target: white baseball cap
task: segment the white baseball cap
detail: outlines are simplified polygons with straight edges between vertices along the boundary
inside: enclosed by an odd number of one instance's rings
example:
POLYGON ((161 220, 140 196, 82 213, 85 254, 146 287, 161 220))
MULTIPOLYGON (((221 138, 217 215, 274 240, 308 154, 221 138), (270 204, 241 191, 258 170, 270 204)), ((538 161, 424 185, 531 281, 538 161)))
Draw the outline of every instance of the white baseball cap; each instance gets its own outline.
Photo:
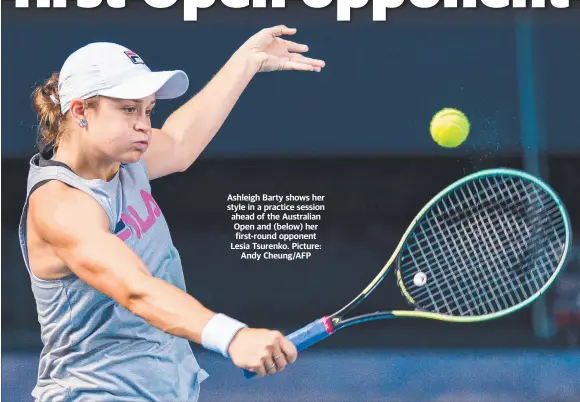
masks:
POLYGON ((157 99, 173 99, 182 95, 188 90, 189 82, 187 74, 181 70, 152 72, 136 53, 123 46, 114 43, 102 42, 95 42, 87 45, 77 50, 68 57, 60 71, 58 87, 59 103, 63 114, 69 110, 71 102, 74 98, 86 99, 99 95, 121 99, 140 99, 155 94, 157 99))

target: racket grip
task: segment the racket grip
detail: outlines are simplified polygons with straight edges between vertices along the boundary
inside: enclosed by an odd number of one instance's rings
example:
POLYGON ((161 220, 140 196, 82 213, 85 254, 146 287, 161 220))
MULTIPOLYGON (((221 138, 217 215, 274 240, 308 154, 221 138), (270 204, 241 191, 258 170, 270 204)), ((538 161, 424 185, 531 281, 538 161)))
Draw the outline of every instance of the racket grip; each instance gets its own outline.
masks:
MULTIPOLYGON (((296 347, 298 352, 299 352, 321 341, 331 335, 333 331, 333 327, 329 318, 326 316, 316 320, 302 328, 286 336, 296 347)), ((248 379, 253 378, 257 374, 248 370, 244 370, 244 376, 248 379)))
POLYGON ((328 317, 323 317, 288 335, 287 336, 288 339, 293 342, 299 352, 328 337, 333 331, 332 323, 328 317))

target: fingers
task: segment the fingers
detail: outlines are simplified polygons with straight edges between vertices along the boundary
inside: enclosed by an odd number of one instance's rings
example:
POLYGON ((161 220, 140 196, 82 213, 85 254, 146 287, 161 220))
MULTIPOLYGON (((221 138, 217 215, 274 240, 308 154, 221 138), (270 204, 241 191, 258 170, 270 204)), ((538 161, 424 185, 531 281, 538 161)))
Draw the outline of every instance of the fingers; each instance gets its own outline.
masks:
POLYGON ((284 64, 283 69, 288 70, 312 71, 319 72, 325 66, 325 62, 321 60, 309 58, 303 56, 299 54, 295 54, 291 56, 289 61, 284 64))
POLYGON ((249 369, 257 373, 257 377, 263 377, 269 374, 274 374, 276 370, 276 365, 273 361, 272 354, 272 347, 266 347, 266 349, 262 352, 263 354, 258 364, 254 367, 249 369))
POLYGON ((283 371, 288 363, 285 354, 282 352, 280 344, 276 344, 274 348, 273 356, 273 360, 276 365, 277 371, 283 371))
POLYGON ((325 62, 322 60, 306 57, 300 54, 295 54, 290 57, 291 61, 298 62, 316 67, 322 68, 325 66, 325 62))
POLYGON ((268 356, 268 357, 264 359, 264 363, 263 364, 265 373, 269 375, 273 375, 274 374, 278 371, 276 363, 273 360, 272 356, 268 356))
POLYGON ((286 47, 289 52, 306 52, 309 50, 308 46, 304 44, 300 44, 292 41, 287 40, 283 40, 286 47))
MULTIPOLYGON (((304 57, 300 53, 308 52, 309 48, 307 45, 288 40, 277 38, 276 41, 282 41, 287 52, 291 53, 290 60, 274 69, 310 71, 320 72, 325 66, 325 62, 321 60, 304 57)), ((289 28, 284 25, 273 26, 264 30, 274 38, 283 35, 293 35, 298 31, 294 28, 289 28)))
POLYGON ((263 358, 264 366, 264 370, 266 374, 271 375, 284 370, 291 360, 291 362, 296 361, 297 353, 295 346, 285 338, 283 334, 278 331, 272 331, 274 336, 272 344, 272 354, 263 358))
POLYGON ((266 29, 267 32, 274 37, 280 36, 283 35, 293 35, 297 32, 296 28, 288 28, 287 26, 283 25, 279 25, 277 26, 272 27, 266 29))
POLYGON ((293 343, 288 340, 281 332, 262 329, 249 329, 243 334, 247 337, 238 337, 230 352, 232 359, 237 366, 256 373, 257 378, 275 374, 284 370, 288 364, 296 362, 297 356, 297 350, 293 343))
POLYGON ((282 337, 281 341, 280 342, 280 347, 282 352, 285 356, 288 363, 291 364, 295 362, 297 358, 298 352, 295 345, 289 340, 285 337, 282 337))
POLYGON ((284 63, 281 69, 284 70, 288 70, 307 71, 315 71, 315 67, 305 64, 304 64, 297 62, 289 61, 285 63, 284 63))
POLYGON ((250 369, 248 370, 253 371, 257 374, 256 375, 258 378, 265 377, 267 373, 266 371, 266 367, 265 365, 261 365, 263 366, 254 369, 250 369))

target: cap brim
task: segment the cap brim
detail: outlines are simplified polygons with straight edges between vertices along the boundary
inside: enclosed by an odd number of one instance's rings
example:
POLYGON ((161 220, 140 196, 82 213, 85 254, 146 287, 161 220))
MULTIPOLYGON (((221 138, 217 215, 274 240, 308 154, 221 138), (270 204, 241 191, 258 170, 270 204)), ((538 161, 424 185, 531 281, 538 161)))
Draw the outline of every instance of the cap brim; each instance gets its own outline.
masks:
POLYGON ((154 94, 157 99, 173 99, 181 96, 187 91, 189 84, 188 76, 181 70, 169 71, 149 72, 132 77, 126 80, 121 84, 111 88, 99 91, 99 95, 113 98, 124 99, 142 99, 154 94))

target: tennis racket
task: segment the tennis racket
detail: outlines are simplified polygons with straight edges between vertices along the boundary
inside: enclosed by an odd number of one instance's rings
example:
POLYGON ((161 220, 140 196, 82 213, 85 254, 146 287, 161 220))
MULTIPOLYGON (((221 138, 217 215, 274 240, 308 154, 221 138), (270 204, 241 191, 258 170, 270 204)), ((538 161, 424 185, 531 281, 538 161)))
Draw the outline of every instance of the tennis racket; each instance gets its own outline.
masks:
MULTIPOLYGON (((518 170, 499 168, 481 171, 464 177, 443 190, 427 203, 410 224, 389 260, 368 286, 349 303, 332 315, 322 317, 286 336, 301 351, 347 327, 373 320, 400 318, 418 318, 467 323, 496 319, 524 308, 544 293, 553 282, 564 264, 571 245, 572 232, 568 214, 560 198, 546 183, 531 175, 518 170), (393 268, 402 295, 414 309, 405 310, 379 311, 350 318, 345 317, 369 296, 393 268)), ((243 370, 247 379, 256 376, 254 372, 243 370)))

